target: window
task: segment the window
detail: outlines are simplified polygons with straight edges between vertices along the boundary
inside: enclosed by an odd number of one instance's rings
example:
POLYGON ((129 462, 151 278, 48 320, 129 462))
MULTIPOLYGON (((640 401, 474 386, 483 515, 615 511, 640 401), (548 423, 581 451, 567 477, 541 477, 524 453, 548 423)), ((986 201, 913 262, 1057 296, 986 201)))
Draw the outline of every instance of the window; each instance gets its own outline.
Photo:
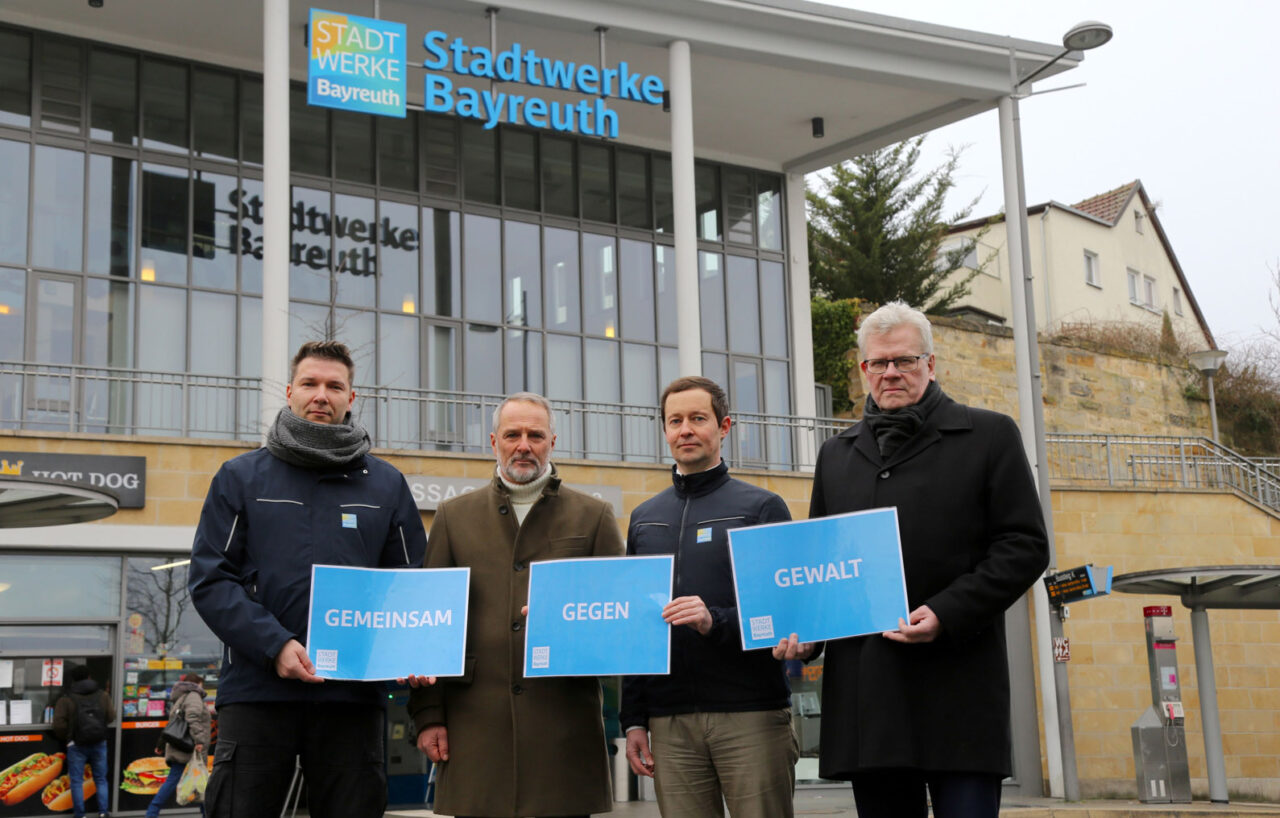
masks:
POLYGON ((1127 274, 1128 293, 1130 304, 1141 305, 1139 297, 1139 285, 1140 275, 1136 270, 1128 269, 1127 274))
POLYGON ((1097 254, 1087 250, 1084 253, 1084 264, 1085 280, 1086 284, 1096 287, 1101 288, 1100 273, 1097 254))
POLYGON ((1139 234, 1144 234, 1144 214, 1138 210, 1134 210, 1134 221, 1135 231, 1139 234))
POLYGON ((1176 315, 1181 316, 1183 315, 1183 310, 1180 290, 1175 286, 1172 290, 1172 302, 1174 311, 1176 315))
POLYGON ((1155 293, 1156 287, 1154 278, 1147 276, 1143 276, 1143 292, 1144 306, 1152 311, 1157 309, 1155 293))

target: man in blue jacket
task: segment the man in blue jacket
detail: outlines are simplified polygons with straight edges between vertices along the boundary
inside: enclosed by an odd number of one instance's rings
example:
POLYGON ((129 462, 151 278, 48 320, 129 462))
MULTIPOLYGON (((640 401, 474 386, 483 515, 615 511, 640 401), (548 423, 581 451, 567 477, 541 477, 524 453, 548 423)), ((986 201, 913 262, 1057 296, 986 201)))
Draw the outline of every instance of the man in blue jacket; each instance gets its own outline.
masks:
POLYGON ((195 608, 224 645, 217 704, 219 732, 214 768, 206 796, 207 813, 213 818, 273 818, 280 815, 299 756, 307 788, 310 814, 318 818, 381 818, 386 806, 386 781, 382 761, 383 698, 377 684, 326 680, 317 676, 304 648, 313 564, 399 568, 422 566, 426 540, 421 518, 402 473, 369 453, 369 434, 351 418, 354 367, 347 346, 336 342, 309 342, 293 358, 285 406, 268 432, 266 446, 224 463, 210 485, 193 546, 189 588, 195 608))
POLYGON ((726 802, 732 818, 791 818, 798 744, 791 725, 789 690, 782 663, 767 651, 743 651, 728 551, 727 529, 791 520, 786 504, 776 494, 730 477, 720 447, 731 426, 725 393, 714 381, 700 377, 683 377, 669 384, 660 399, 664 432, 674 458, 673 486, 640 505, 630 515, 627 554, 675 554, 673 599, 663 610, 663 618, 672 625, 670 675, 624 677, 621 722, 627 733, 627 758, 635 774, 654 777, 660 813, 671 818, 720 818, 726 802))

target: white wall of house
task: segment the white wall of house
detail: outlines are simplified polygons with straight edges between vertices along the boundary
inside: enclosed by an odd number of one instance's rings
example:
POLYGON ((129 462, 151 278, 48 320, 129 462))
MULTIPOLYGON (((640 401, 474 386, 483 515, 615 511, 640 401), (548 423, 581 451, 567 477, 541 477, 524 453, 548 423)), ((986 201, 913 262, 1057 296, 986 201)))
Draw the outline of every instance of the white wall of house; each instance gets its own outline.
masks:
MULTIPOLYGON (((1211 346, 1210 336, 1199 322, 1172 259, 1167 253, 1140 196, 1134 196, 1114 226, 1054 204, 1034 211, 1029 217, 1030 251, 1037 325, 1044 332, 1072 323, 1139 322, 1160 329, 1163 311, 1168 310, 1175 332, 1193 349, 1211 346)), ((958 304, 1001 317, 1007 325, 1011 319, 1009 273, 1006 226, 1002 220, 986 229, 976 227, 952 234, 944 246, 953 247, 959 239, 977 240, 976 253, 968 258, 986 263, 983 271, 969 284, 973 292, 958 304)))

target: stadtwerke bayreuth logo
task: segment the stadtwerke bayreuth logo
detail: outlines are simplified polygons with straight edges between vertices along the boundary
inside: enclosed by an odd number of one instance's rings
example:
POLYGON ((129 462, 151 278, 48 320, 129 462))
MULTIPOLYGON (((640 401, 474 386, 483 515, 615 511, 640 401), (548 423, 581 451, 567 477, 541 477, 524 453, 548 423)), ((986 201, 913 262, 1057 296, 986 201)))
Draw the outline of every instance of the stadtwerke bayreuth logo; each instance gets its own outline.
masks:
POLYGON ((406 28, 404 24, 311 8, 309 28, 308 104, 379 115, 404 117, 406 113, 406 28))

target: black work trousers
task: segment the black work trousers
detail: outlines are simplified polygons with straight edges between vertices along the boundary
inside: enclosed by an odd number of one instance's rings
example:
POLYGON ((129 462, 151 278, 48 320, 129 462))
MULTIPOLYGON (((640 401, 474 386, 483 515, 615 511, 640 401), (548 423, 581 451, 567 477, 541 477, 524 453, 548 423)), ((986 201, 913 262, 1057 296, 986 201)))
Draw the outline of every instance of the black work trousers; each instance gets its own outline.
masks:
POLYGON ((852 781, 857 813, 861 818, 928 818, 931 804, 934 818, 997 818, 1001 799, 1002 776, 990 773, 940 772, 911 769, 887 769, 854 774, 852 781))
POLYGON ((218 734, 213 771, 206 794, 206 811, 209 818, 279 818, 299 759, 311 818, 382 818, 387 804, 387 785, 383 762, 383 708, 345 703, 243 703, 225 705, 218 709, 218 734))

